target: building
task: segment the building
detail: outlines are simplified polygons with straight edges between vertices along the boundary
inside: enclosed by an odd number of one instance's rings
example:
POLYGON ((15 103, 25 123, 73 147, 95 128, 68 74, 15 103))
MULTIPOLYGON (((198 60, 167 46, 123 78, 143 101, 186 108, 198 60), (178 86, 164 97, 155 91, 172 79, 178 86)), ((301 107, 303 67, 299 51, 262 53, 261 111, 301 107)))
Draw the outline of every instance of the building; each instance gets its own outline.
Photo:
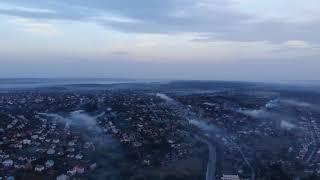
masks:
POLYGON ((221 178, 221 180, 240 180, 240 177, 237 175, 223 175, 221 178))

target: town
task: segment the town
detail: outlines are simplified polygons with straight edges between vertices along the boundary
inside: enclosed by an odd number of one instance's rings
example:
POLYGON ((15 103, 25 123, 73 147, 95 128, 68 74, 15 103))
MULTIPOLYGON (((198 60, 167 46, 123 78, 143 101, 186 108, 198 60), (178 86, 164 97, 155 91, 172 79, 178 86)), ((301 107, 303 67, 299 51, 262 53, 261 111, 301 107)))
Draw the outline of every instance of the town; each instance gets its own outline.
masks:
POLYGON ((0 92, 0 179, 55 179, 59 180, 70 179, 192 179, 289 179, 295 178, 306 179, 317 179, 320 175, 320 156, 319 135, 320 112, 317 104, 320 94, 301 91, 285 91, 268 87, 260 87, 244 84, 185 83, 177 83, 167 84, 132 84, 119 89, 119 85, 98 88, 94 91, 79 87, 68 89, 39 89, 0 92))

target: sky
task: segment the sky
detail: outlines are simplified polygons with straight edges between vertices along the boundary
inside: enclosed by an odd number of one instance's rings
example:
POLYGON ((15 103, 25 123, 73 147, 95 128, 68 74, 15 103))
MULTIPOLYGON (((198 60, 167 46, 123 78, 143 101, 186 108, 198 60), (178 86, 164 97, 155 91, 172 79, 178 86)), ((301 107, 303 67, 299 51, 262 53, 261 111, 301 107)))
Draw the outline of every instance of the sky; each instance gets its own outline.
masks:
POLYGON ((319 80, 320 54, 320 0, 180 0, 31 0, 1 0, 0 5, 0 78, 19 78, 33 77, 40 78, 77 78, 86 77, 95 78, 181 79, 230 80, 253 81, 306 80, 319 80))

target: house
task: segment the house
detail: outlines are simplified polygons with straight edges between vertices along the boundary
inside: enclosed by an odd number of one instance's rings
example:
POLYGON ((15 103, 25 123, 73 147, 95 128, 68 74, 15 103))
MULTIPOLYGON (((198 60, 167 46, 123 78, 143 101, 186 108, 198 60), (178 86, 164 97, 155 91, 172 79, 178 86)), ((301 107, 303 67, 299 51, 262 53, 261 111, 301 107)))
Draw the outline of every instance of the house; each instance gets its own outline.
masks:
POLYGON ((40 172, 41 172, 46 168, 42 165, 36 165, 35 170, 35 171, 40 172))
POLYGON ((2 162, 3 166, 8 167, 12 166, 13 164, 13 160, 9 159, 7 160, 6 160, 2 162))
POLYGON ((83 174, 85 170, 84 169, 84 168, 78 165, 79 166, 75 166, 73 170, 77 171, 76 172, 76 173, 81 174, 83 174))

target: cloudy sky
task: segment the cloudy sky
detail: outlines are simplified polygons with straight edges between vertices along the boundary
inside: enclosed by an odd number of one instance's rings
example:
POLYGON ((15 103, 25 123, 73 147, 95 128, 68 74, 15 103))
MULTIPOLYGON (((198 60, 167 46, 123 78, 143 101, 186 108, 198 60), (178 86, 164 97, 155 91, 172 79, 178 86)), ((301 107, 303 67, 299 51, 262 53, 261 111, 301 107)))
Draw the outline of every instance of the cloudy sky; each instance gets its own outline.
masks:
POLYGON ((0 77, 98 77, 141 78, 236 80, 264 81, 295 80, 319 80, 320 74, 320 0, 314 0, 138 0, 5 0, 1 0, 0 5, 0 77))

